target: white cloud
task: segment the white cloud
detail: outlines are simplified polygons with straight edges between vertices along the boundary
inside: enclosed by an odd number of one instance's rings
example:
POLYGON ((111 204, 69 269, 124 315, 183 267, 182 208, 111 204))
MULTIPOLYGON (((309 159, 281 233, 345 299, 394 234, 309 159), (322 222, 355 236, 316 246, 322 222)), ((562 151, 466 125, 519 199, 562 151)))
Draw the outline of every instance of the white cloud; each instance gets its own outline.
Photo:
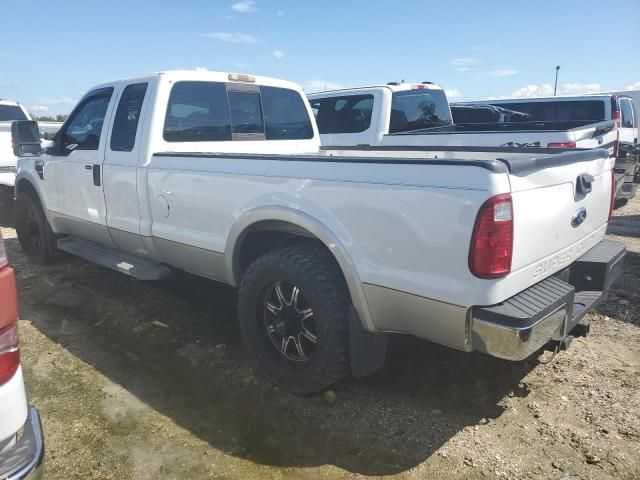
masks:
POLYGON ((230 43, 245 44, 258 44, 262 42, 251 34, 239 33, 212 32, 208 33, 201 34, 201 36, 212 39, 226 42, 230 43))
POLYGON ((486 71, 482 72, 482 75, 485 76, 493 78, 500 77, 515 75, 519 73, 519 70, 512 68, 503 68, 505 69, 501 69, 486 71))
POLYGON ((636 90, 640 89, 640 81, 637 81, 625 87, 625 90, 636 90))
POLYGON ((477 59, 473 58, 453 58, 450 62, 454 69, 460 72, 468 71, 474 66, 478 65, 481 62, 477 59))
POLYGON ((30 110, 33 113, 46 113, 49 111, 49 107, 45 105, 33 105, 30 110))
POLYGON ((196 65, 195 70, 201 72, 208 71, 207 67, 197 66, 196 65))
POLYGON ((549 96, 553 95, 553 87, 549 84, 542 84, 540 85, 530 84, 519 89, 513 92, 509 97, 517 98, 534 97, 545 96, 549 96))
POLYGON ((285 15, 284 11, 280 10, 277 11, 277 16, 283 16, 285 15))
POLYGON ((600 84, 596 83, 583 84, 581 83, 564 83, 561 87, 560 92, 564 95, 577 95, 602 92, 602 88, 600 84))
POLYGON ((61 97, 56 97, 48 99, 43 100, 44 105, 45 104, 56 105, 74 105, 77 103, 77 99, 73 97, 65 96, 59 96, 61 97))
POLYGON ((236 62, 232 65, 238 68, 247 68, 249 65, 246 63, 242 63, 236 62))
POLYGON ((235 11, 241 13, 252 13, 257 11, 256 4, 255 0, 241 0, 230 7, 235 11))
POLYGON ((472 47, 472 50, 476 51, 480 51, 488 49, 496 48, 500 47, 500 44, 498 43, 490 43, 492 44, 481 45, 477 45, 472 47))
POLYGON ((313 79, 308 81, 303 84, 303 90, 308 93, 322 92, 328 90, 333 90, 345 88, 345 86, 339 83, 331 81, 317 79, 313 79))
POLYGON ((283 59, 285 54, 284 53, 282 50, 275 50, 272 52, 272 56, 278 60, 282 60, 283 59))
POLYGON ((460 90, 456 89, 448 89, 446 90, 445 91, 446 95, 449 101, 454 100, 460 99, 460 98, 464 97, 464 95, 460 90))

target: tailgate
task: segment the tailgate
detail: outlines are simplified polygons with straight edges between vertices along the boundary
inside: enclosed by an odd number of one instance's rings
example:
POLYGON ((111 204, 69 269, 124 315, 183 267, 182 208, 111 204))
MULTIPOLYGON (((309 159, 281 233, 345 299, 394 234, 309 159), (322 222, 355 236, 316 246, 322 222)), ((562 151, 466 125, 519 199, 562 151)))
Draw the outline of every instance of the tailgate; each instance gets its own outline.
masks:
POLYGON ((11 122, 0 122, 0 167, 9 166, 16 166, 16 158, 13 154, 11 139, 11 122))
POLYGON ((600 240, 604 234, 608 220, 611 197, 611 173, 614 161, 603 148, 522 159, 503 160, 509 166, 514 218, 514 243, 512 265, 512 273, 535 264, 538 270, 534 276, 540 279, 565 267, 600 240), (590 189, 584 184, 590 182, 590 189))

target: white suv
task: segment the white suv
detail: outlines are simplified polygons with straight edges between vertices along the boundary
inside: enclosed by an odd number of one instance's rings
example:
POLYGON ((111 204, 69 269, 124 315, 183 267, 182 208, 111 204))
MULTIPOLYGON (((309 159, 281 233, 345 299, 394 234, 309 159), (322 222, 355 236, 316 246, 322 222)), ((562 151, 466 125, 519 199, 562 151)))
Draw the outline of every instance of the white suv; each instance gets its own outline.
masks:
POLYGON ((41 467, 44 454, 43 436, 38 411, 33 407, 28 407, 20 361, 17 326, 18 310, 15 277, 13 269, 9 266, 3 241, 0 234, 0 480, 38 479, 41 475, 41 467))

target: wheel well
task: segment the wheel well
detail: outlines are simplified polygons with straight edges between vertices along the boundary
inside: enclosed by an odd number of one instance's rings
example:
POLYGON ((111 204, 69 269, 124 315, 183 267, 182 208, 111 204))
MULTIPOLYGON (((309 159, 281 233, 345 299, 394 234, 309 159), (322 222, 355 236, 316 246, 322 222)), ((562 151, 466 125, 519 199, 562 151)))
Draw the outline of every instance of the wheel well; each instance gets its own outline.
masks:
POLYGON ((21 178, 15 186, 15 190, 16 198, 18 194, 32 194, 35 198, 39 200, 38 194, 35 188, 30 181, 21 178))
POLYGON ((324 243, 307 230, 297 225, 281 221, 263 221, 255 224, 248 229, 242 236, 240 246, 237 251, 235 264, 236 268, 237 278, 240 279, 248 267, 259 257, 265 253, 276 249, 294 245, 299 245, 303 244, 312 245, 325 249, 334 258, 330 251, 324 243))

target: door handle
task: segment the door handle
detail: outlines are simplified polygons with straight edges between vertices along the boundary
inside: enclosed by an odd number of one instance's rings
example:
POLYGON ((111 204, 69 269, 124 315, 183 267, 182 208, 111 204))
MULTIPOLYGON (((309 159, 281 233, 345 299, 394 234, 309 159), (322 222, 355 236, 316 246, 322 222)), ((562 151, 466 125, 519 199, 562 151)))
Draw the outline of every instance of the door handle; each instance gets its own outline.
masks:
POLYGON ((87 170, 91 170, 93 169, 93 165, 88 165, 90 164, 84 166, 86 167, 83 167, 87 170))

